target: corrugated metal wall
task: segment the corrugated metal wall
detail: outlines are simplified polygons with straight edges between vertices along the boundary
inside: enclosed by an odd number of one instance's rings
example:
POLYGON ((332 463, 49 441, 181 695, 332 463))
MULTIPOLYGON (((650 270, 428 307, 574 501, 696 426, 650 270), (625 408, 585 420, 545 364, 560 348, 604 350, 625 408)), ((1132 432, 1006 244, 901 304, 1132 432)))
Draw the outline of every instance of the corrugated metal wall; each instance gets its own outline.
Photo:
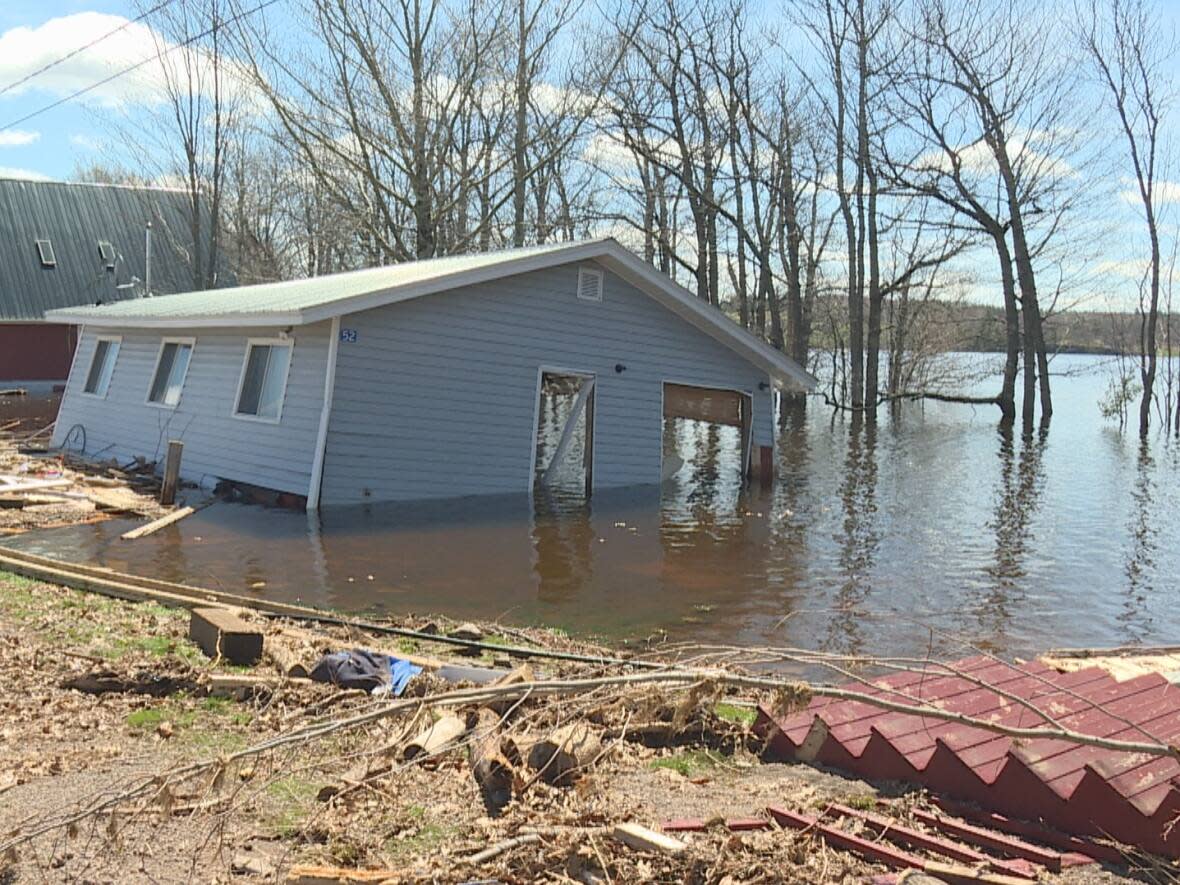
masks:
POLYGON ((601 304, 577 299, 578 267, 571 265, 345 316, 341 329, 357 333, 355 342, 341 342, 322 490, 324 505, 369 500, 402 500, 523 491, 528 488, 539 366, 596 373, 595 488, 659 482, 661 474, 662 382, 742 389, 754 395, 754 445, 772 445, 773 423, 770 392, 758 389, 767 376, 724 346, 608 272, 601 304))
POLYGON ((145 226, 152 222, 152 287, 155 294, 183 291, 193 288, 191 257, 192 243, 186 197, 182 192, 145 188, 18 180, 0 178, 0 320, 41 320, 46 310, 123 300, 142 295, 142 286, 119 288, 134 276, 142 281, 145 276, 145 226), (43 267, 35 245, 37 239, 51 240, 57 266, 43 267), (119 257, 114 270, 107 270, 98 250, 98 240, 110 241, 119 257))
POLYGON ((168 330, 165 334, 143 330, 108 330, 85 328, 54 432, 54 445, 60 444, 75 423, 85 427, 88 455, 126 460, 136 455, 161 461, 169 439, 185 441, 181 475, 196 480, 220 477, 302 495, 307 493, 320 417, 330 324, 326 322, 297 329, 280 424, 246 420, 232 416, 248 338, 275 337, 277 329, 168 330), (167 409, 145 403, 163 336, 197 338, 177 409, 167 409), (102 400, 81 393, 95 347, 97 334, 122 334, 122 341, 107 396, 102 400))

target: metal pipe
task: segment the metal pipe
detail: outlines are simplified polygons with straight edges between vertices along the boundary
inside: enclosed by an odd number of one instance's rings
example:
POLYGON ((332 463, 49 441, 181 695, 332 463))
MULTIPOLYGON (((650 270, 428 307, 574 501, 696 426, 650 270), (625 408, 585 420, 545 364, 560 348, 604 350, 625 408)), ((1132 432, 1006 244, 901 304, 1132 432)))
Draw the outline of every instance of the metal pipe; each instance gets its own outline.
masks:
POLYGON ((151 296, 151 270, 152 248, 152 223, 148 220, 145 230, 145 278, 144 283, 146 296, 151 296))

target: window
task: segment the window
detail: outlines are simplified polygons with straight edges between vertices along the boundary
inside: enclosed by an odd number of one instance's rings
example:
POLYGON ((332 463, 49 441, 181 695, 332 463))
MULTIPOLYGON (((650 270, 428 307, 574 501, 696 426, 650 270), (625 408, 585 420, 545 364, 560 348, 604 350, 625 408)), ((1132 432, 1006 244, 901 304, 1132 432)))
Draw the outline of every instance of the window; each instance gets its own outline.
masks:
POLYGON ((119 350, 121 339, 116 337, 97 338, 94 352, 83 390, 85 394, 91 395, 102 398, 106 396, 119 350))
POLYGON ((172 408, 178 406, 195 339, 165 339, 162 343, 147 400, 149 404, 172 408))
POLYGON ((52 244, 49 239, 37 239, 35 242, 41 263, 43 267, 55 267, 57 262, 52 244))
POLYGON ((112 271, 116 265, 116 259, 114 247, 109 241, 99 240, 97 244, 100 257, 105 268, 112 271))
POLYGON ((292 352, 292 342, 282 340, 252 340, 248 342, 246 355, 241 376, 235 412, 236 416, 276 422, 280 419, 292 352))
POLYGON ((577 297, 582 300, 595 301, 601 302, 603 295, 603 276, 602 271, 588 268, 579 268, 578 280, 577 297))

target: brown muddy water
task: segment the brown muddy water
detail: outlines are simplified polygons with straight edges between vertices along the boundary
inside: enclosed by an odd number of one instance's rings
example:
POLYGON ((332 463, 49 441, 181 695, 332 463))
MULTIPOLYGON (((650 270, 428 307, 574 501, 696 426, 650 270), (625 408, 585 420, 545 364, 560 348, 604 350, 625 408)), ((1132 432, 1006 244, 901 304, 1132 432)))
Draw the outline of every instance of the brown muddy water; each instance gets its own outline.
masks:
POLYGON ((1049 430, 1026 439, 999 431, 994 410, 939 404, 912 405, 872 427, 856 425, 811 400, 804 416, 785 415, 777 442, 778 478, 770 490, 741 486, 736 477, 737 431, 681 420, 669 426, 666 442, 686 463, 666 486, 597 493, 589 506, 559 491, 537 499, 491 498, 327 510, 319 516, 221 503, 151 537, 127 543, 117 538, 129 523, 117 521, 17 537, 5 543, 34 552, 258 596, 388 615, 416 612, 542 624, 614 640, 658 636, 709 643, 800 646, 861 653, 961 653, 960 640, 1019 656, 1049 647, 1180 642, 1180 445, 1157 437, 1144 447, 1101 417, 1097 406, 1107 382, 1103 358, 1062 356, 1054 364, 1057 413, 1049 430))

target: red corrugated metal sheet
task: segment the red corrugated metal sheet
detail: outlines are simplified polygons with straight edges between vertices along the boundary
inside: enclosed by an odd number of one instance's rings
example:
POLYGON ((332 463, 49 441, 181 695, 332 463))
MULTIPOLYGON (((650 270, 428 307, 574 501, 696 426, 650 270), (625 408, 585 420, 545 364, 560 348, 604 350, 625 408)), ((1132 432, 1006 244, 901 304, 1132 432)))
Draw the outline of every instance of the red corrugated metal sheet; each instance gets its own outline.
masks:
MULTIPOLYGON (((876 780, 892 779, 916 783, 949 796, 974 801, 999 813, 1025 819, 1040 819, 1071 834, 1109 836, 1150 851, 1180 858, 1180 827, 1173 835, 1168 824, 1180 813, 1180 764, 1177 760, 1100 749, 1057 740, 1018 742, 978 727, 887 710, 862 702, 817 698, 803 711, 780 717, 763 707, 755 728, 768 739, 767 752, 772 757, 818 762, 876 780)), ((920 673, 903 672, 875 681, 870 687, 856 682, 845 687, 901 703, 929 705, 994 723, 1026 728, 1050 725, 1030 705, 1052 718, 1058 725, 1087 735, 1175 744, 1180 736, 1180 690, 1155 673, 1119 683, 1098 667, 1061 674, 1039 662, 1016 665, 981 656, 920 673)))

